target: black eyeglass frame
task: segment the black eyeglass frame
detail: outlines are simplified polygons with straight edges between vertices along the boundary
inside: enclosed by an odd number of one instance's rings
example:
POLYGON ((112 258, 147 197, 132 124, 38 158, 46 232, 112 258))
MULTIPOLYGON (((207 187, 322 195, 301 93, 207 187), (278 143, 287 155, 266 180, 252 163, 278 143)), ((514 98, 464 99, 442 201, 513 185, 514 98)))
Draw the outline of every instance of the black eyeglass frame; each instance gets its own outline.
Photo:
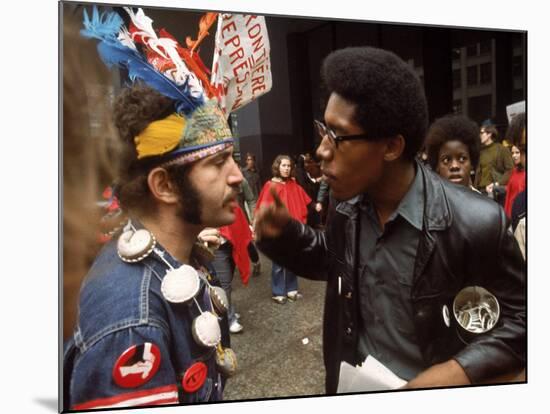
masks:
POLYGON ((329 139, 329 142, 333 143, 333 147, 337 148, 339 142, 355 140, 374 140, 375 138, 370 137, 365 134, 353 135, 338 136, 333 130, 326 126, 323 122, 314 119, 314 125, 318 133, 322 140, 326 135, 329 139))

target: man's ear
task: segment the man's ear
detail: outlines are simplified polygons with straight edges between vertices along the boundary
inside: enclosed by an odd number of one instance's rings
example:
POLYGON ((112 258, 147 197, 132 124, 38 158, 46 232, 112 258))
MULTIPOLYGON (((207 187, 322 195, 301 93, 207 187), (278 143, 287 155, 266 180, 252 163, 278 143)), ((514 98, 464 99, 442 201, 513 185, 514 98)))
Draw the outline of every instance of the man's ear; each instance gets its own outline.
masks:
POLYGON ((384 161, 394 161, 400 158, 404 151, 406 143, 404 137, 400 134, 393 137, 386 138, 386 149, 384 155, 384 161))
POLYGON ((168 173, 163 167, 156 167, 150 171, 147 178, 147 182, 150 190, 153 197, 161 202, 168 204, 176 204, 179 200, 177 190, 168 173))

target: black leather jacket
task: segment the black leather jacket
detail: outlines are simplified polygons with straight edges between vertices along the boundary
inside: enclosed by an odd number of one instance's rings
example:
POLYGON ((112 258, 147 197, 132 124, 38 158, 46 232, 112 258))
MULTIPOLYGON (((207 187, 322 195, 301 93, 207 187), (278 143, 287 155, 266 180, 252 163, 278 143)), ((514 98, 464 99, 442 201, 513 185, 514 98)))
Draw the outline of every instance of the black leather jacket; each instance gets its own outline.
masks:
MULTIPOLYGON (((463 368, 474 384, 517 369, 524 365, 526 348, 525 264, 518 246, 509 228, 504 211, 497 203, 466 188, 446 181, 419 164, 423 172, 425 203, 423 233, 418 246, 411 293, 416 333, 426 367, 454 358, 463 368), (457 293, 466 286, 481 286, 496 296, 500 306, 500 317, 496 326, 489 332, 475 337, 466 344, 457 333, 457 325, 452 316, 450 328, 445 324, 442 310, 445 304, 452 313, 452 303, 457 293)), ((357 283, 359 212, 357 206, 344 202, 330 207, 326 231, 316 231, 296 221, 290 221, 278 239, 264 239, 258 243, 259 248, 276 262, 307 278, 327 281, 324 315, 323 341, 327 394, 336 393, 341 360, 358 363, 357 347, 360 318, 357 283)))

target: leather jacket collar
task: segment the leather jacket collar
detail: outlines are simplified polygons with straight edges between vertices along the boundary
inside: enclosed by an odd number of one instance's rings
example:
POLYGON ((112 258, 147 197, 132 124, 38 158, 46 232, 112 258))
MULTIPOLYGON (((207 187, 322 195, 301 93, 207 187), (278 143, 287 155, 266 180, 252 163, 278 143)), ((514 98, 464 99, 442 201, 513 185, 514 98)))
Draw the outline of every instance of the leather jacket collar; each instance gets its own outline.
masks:
MULTIPOLYGON (((417 167, 421 171, 424 182, 424 210, 423 214, 424 220, 424 228, 428 231, 441 231, 451 226, 452 220, 451 210, 440 178, 434 173, 419 162, 415 161, 417 167)), ((347 216, 351 219, 356 217, 358 205, 363 195, 358 195, 350 199, 336 204, 336 212, 347 216)))

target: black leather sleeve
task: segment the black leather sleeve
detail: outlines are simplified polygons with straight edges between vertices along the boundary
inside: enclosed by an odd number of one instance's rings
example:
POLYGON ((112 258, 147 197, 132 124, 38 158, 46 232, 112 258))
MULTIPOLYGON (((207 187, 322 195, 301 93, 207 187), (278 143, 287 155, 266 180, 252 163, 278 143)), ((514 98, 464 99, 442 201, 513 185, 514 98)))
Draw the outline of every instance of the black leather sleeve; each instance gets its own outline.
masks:
POLYGON ((291 220, 285 227, 282 233, 279 237, 270 239, 263 239, 257 243, 258 248, 271 259, 280 265, 303 277, 316 280, 327 280, 327 273, 328 255, 326 241, 326 236, 324 231, 316 230, 295 220, 291 220))
POLYGON ((525 285, 526 271, 525 262, 502 209, 499 210, 500 226, 491 226, 491 233, 497 235, 494 245, 494 250, 489 264, 486 268, 486 275, 479 275, 485 288, 495 295, 500 305, 500 317, 496 327, 487 333, 474 338, 469 344, 454 357, 464 369, 473 383, 487 380, 499 375, 512 373, 525 366, 526 354, 526 289, 525 285))

